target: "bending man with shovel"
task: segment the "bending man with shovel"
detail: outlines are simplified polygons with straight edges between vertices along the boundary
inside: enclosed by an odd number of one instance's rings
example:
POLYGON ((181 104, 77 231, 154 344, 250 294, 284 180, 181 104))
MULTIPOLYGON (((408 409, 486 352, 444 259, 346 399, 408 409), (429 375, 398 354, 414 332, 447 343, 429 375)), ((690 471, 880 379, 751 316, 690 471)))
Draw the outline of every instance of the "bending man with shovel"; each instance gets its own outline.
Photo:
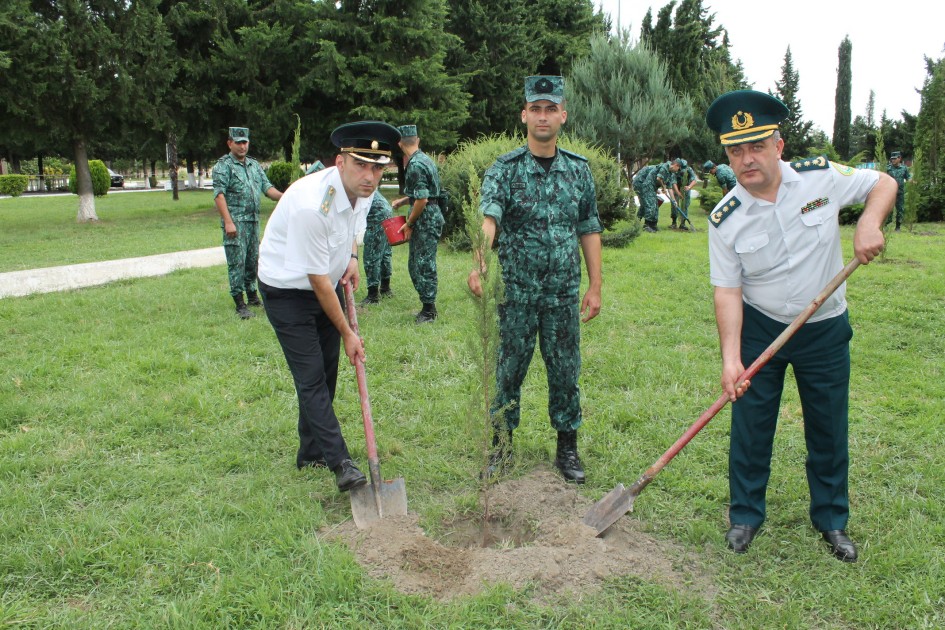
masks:
POLYGON ((384 169, 401 134, 387 123, 369 121, 345 124, 334 130, 330 139, 340 150, 333 167, 308 175, 295 182, 283 195, 266 228, 260 249, 259 278, 266 313, 280 343, 293 378, 299 404, 298 430, 300 442, 296 460, 297 467, 327 467, 335 473, 338 490, 344 492, 366 484, 366 477, 352 461, 332 406, 337 378, 340 342, 352 366, 365 360, 362 339, 344 317, 342 286, 350 284, 356 290, 359 280, 356 234, 366 228, 366 217, 384 169))
POLYGON ((784 146, 777 125, 790 114, 782 102, 764 93, 744 89, 719 96, 706 113, 707 124, 719 135, 738 183, 719 203, 709 216, 710 273, 722 356, 722 386, 733 404, 729 464, 730 501, 727 545, 737 553, 745 553, 765 519, 765 499, 773 444, 786 368, 791 364, 801 399, 808 456, 806 464, 810 498, 810 519, 838 559, 855 563, 858 551, 846 532, 848 517, 848 403, 850 368, 849 342, 852 336, 842 284, 751 381, 737 382, 746 364, 752 363, 812 300, 829 280, 843 268, 838 213, 843 206, 866 202, 854 236, 854 254, 861 264, 868 264, 884 247, 882 225, 895 200, 896 184, 889 176, 874 171, 854 169, 819 157, 788 163, 780 161, 784 146))

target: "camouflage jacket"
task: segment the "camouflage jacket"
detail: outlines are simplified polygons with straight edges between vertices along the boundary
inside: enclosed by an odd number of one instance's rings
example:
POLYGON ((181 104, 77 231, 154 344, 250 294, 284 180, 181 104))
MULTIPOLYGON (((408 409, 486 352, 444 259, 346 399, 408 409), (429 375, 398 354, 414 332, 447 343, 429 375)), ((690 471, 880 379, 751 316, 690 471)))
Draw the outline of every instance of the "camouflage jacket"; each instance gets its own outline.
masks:
POLYGON ((733 190, 735 188, 737 181, 733 170, 729 166, 722 164, 716 165, 716 171, 715 176, 720 186, 725 187, 729 190, 733 190))
POLYGON ((384 220, 393 217, 393 210, 391 205, 379 190, 376 190, 373 196, 371 206, 367 216, 367 224, 370 226, 378 226, 384 220))
MULTIPOLYGON (((659 165, 655 178, 662 180, 664 187, 671 188, 677 181, 677 174, 670 169, 672 162, 668 161, 659 165)), ((659 181, 654 181, 655 187, 659 187, 659 181)))
POLYGON ((502 266, 507 298, 519 300, 547 296, 560 296, 570 300, 578 295, 581 277, 580 236, 603 231, 597 209, 595 185, 586 158, 559 148, 548 172, 537 162, 525 146, 499 157, 486 172, 482 183, 480 209, 483 215, 494 218, 498 227, 498 255, 502 266))
POLYGON ((904 191, 904 186, 905 182, 911 180, 911 174, 907 166, 901 162, 899 166, 893 166, 890 162, 887 166, 887 174, 897 181, 900 192, 904 191))
POLYGON ((436 204, 442 192, 439 174, 437 167, 431 158, 419 149, 410 157, 406 166, 404 189, 404 194, 409 197, 411 205, 418 199, 427 199, 429 204, 436 204))
POLYGON ((256 160, 247 156, 242 164, 229 153, 218 160, 213 170, 213 183, 214 199, 220 194, 224 194, 231 218, 235 221, 259 221, 260 195, 265 193, 272 185, 262 168, 256 160))

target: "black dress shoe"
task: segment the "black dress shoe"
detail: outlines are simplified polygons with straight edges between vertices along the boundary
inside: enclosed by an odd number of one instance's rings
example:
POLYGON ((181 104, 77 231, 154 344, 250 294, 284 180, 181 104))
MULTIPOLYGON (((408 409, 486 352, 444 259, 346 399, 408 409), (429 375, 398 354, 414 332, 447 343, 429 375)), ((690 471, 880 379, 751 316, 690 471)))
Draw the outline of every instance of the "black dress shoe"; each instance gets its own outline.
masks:
POLYGON ((367 482, 365 475, 357 468, 353 461, 349 459, 345 459, 337 466, 332 470, 336 476, 336 481, 339 491, 343 492, 365 485, 367 482))
POLYGON ((307 467, 316 468, 327 468, 327 461, 323 458, 317 458, 312 460, 297 460, 297 468, 300 470, 307 467))
POLYGON ((857 550, 855 545, 844 530, 831 530, 822 532, 822 536, 831 546, 833 555, 842 561, 851 563, 857 561, 857 550))
POLYGON ((745 553, 748 549, 753 539, 757 533, 757 528, 741 524, 733 524, 725 535, 728 546, 737 553, 745 553))

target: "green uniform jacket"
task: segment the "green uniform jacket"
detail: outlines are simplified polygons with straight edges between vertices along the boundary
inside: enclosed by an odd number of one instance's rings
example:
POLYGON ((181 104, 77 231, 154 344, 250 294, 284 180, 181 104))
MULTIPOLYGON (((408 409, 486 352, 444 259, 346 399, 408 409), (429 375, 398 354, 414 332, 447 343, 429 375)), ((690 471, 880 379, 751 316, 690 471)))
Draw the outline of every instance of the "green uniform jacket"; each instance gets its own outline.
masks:
POLYGON ((526 146, 499 157, 486 173, 483 180, 480 207, 483 215, 494 218, 499 229, 498 249, 507 299, 518 300, 547 295, 555 295, 568 298, 578 295, 581 277, 579 236, 603 231, 597 209, 595 185, 586 158, 559 148, 548 173, 537 163, 526 146))
POLYGON ((736 177, 733 170, 728 166, 720 163, 716 168, 715 176, 719 185, 725 187, 729 190, 733 190, 737 183, 736 177))
POLYGON ((213 183, 214 199, 221 193, 225 196, 228 210, 233 221, 259 221, 260 195, 265 193, 272 185, 262 168, 256 160, 247 156, 242 164, 229 153, 218 160, 213 170, 213 183))

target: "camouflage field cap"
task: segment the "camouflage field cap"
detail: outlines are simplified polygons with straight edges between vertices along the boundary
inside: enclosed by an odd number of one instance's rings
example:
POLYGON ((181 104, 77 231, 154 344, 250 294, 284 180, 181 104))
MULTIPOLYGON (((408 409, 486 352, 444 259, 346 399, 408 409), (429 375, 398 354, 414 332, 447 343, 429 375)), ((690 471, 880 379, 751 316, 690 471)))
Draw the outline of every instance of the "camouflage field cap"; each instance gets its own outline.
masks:
POLYGON ((679 158, 675 158, 675 162, 679 165, 680 169, 684 169, 688 167, 688 163, 685 159, 679 158))
POLYGON ((561 76, 552 76, 530 76, 525 78, 525 94, 526 102, 532 102, 540 100, 547 100, 559 105, 564 99, 564 78, 561 76))
POLYGON ((789 116, 789 110, 780 100, 766 93, 750 90, 739 90, 720 95, 709 107, 706 114, 707 125, 718 134, 722 145, 727 146, 759 141, 771 136, 778 128, 780 122, 789 116))
POLYGON ((391 160, 391 155, 393 148, 401 138, 400 132, 394 127, 386 123, 378 121, 361 121, 344 124, 336 128, 331 135, 331 141, 343 153, 348 153, 362 161, 379 164, 388 164, 391 160))
POLYGON ((315 163, 310 166, 306 171, 306 175, 318 172, 326 168, 321 161, 316 160, 315 163))
POLYGON ((404 125, 397 128, 400 133, 402 138, 418 137, 417 125, 404 125))
POLYGON ((236 142, 249 142, 249 132, 248 128, 242 127, 229 127, 229 138, 236 142))
POLYGON ((703 171, 709 171, 716 166, 712 161, 707 161, 702 165, 703 171))
POLYGON ((899 151, 894 151, 890 153, 890 159, 901 158, 901 152, 899 151))

